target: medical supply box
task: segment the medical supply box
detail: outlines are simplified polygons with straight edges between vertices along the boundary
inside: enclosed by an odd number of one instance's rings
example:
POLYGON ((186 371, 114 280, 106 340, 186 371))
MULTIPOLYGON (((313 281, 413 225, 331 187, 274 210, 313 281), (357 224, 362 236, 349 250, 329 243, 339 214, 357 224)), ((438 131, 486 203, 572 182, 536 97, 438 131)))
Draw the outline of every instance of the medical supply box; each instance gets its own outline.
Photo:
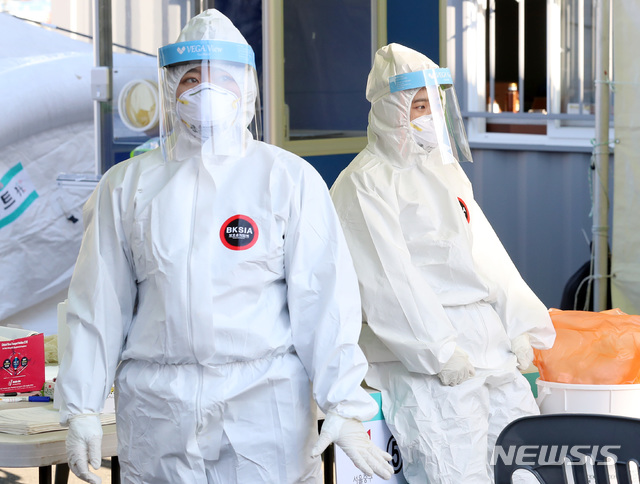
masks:
POLYGON ((0 326, 0 361, 2 365, 0 372, 0 393, 41 391, 45 380, 44 334, 17 328, 0 326))
POLYGON ((384 483, 407 484, 402 471, 402 459, 395 439, 391 433, 384 420, 381 407, 381 393, 376 390, 370 389, 369 392, 378 405, 378 414, 370 420, 363 423, 371 441, 377 446, 391 455, 393 460, 390 463, 394 469, 394 473, 389 481, 385 480, 376 475, 369 476, 358 469, 339 446, 335 446, 335 458, 336 484, 361 484, 384 483))

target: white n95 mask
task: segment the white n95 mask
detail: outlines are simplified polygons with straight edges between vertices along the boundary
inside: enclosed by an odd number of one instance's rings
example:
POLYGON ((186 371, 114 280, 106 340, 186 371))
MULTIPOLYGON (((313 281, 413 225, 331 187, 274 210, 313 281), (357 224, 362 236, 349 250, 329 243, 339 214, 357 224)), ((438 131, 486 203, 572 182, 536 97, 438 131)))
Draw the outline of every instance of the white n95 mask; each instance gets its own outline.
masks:
POLYGON ((410 122, 411 132, 414 139, 421 147, 429 151, 436 147, 438 143, 435 127, 432 115, 424 115, 414 119, 414 120, 410 122))
POLYGON ((212 83, 203 82, 179 96, 176 105, 176 110, 179 117, 194 134, 201 135, 214 128, 227 129, 233 125, 238 115, 240 103, 238 98, 234 93, 212 83))

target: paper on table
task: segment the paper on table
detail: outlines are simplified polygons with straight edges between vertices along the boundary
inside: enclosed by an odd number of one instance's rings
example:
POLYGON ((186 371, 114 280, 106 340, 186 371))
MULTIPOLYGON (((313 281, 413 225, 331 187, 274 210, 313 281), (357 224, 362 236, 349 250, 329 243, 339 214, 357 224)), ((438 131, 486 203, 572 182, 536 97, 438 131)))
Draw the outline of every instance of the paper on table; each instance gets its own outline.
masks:
MULTIPOLYGON (((59 412, 50 405, 10 409, 3 409, 0 413, 0 432, 18 435, 27 435, 54 431, 65 430, 59 423, 59 412)), ((100 414, 100 418, 102 425, 112 424, 115 423, 115 414, 100 414)))

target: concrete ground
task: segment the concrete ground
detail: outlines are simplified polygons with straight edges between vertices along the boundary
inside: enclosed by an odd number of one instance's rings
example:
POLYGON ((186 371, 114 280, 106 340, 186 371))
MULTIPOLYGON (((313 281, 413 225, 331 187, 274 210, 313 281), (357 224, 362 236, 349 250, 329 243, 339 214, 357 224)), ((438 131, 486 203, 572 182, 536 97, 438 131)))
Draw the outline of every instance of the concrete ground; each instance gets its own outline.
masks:
MULTIPOLYGON (((0 468, 0 484, 39 484, 39 472, 38 468, 0 468)), ((111 481, 111 463, 110 459, 103 459, 101 468, 96 471, 91 470, 96 474, 102 478, 102 484, 109 484, 111 481)), ((69 473, 68 484, 80 484, 85 483, 70 472, 69 473)), ((52 482, 54 482, 56 469, 54 465, 52 473, 52 482)))

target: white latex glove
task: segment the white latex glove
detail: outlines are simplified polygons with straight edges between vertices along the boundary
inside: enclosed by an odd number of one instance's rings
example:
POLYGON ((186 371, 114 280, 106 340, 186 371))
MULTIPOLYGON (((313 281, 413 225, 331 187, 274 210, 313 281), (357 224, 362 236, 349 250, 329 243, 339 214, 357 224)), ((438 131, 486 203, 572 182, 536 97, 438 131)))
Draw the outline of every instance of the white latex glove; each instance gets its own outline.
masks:
POLYGON ((394 472, 389 462, 393 457, 372 443, 363 425, 359 420, 342 417, 329 411, 323 423, 320 435, 317 442, 312 450, 311 457, 317 457, 332 443, 336 443, 352 461, 356 467, 369 476, 375 474, 388 481, 394 472))
POLYGON ((92 484, 101 484, 101 478, 89 471, 88 463, 95 469, 101 468, 101 445, 103 432, 100 420, 98 414, 80 414, 69 417, 69 427, 66 442, 67 455, 69 468, 79 478, 92 484))
POLYGON ((444 365, 442 369, 438 374, 439 379, 443 385, 454 386, 463 382, 471 377, 475 376, 475 370, 469 359, 468 354, 457 345, 453 354, 449 360, 444 365))
POLYGON ((517 368, 522 371, 527 370, 531 365, 533 363, 534 355, 528 334, 524 333, 512 340, 511 344, 511 348, 517 359, 517 368))

